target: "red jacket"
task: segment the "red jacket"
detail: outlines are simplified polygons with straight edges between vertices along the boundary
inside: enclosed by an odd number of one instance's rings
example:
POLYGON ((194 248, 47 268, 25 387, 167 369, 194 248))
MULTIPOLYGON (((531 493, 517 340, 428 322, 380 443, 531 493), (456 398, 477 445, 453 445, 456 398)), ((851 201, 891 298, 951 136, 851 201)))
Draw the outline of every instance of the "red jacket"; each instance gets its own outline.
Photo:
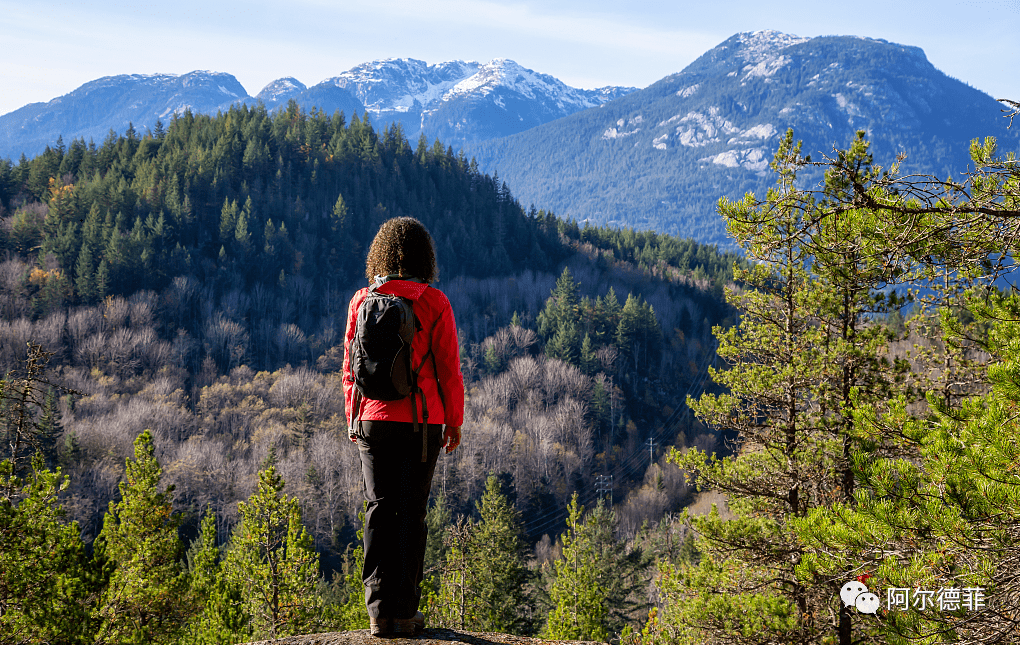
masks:
MULTIPOLYGON (((413 303, 413 309, 422 327, 415 335, 412 344, 412 365, 416 368, 427 354, 429 346, 429 334, 435 324, 431 345, 435 360, 435 370, 431 360, 426 360, 419 373, 418 382, 426 397, 429 423, 459 426, 463 424, 464 396, 463 378, 460 368, 459 348, 455 322, 450 302, 440 290, 421 283, 406 280, 392 279, 379 286, 378 292, 397 295, 410 299, 413 303), (437 384, 437 377, 442 390, 442 399, 437 384)), ((354 294, 349 306, 344 346, 343 383, 348 425, 353 428, 354 397, 356 390, 350 367, 350 345, 355 333, 358 310, 369 292, 367 287, 354 294)), ((382 420, 412 422, 412 411, 410 397, 394 401, 379 401, 362 398, 360 418, 364 420, 382 420)), ((420 399, 417 403, 418 420, 421 421, 422 408, 420 399)))

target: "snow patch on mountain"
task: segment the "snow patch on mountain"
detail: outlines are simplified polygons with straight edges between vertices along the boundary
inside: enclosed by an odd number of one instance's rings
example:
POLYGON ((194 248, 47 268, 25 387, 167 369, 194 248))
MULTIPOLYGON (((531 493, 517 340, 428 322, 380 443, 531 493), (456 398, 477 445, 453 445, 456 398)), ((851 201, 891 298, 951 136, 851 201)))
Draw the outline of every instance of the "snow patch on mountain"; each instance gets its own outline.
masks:
POLYGON ((766 151, 760 148, 749 148, 738 150, 730 150, 708 157, 702 158, 701 161, 708 161, 714 164, 732 168, 742 167, 760 174, 764 174, 768 167, 768 157, 766 151))
POLYGON ((611 127, 604 131, 601 138, 604 140, 621 138, 633 135, 642 130, 639 126, 644 122, 643 115, 638 115, 628 119, 620 119, 615 123, 616 127, 611 127), (629 125, 632 129, 628 131, 626 129, 629 125))
POLYGON ((676 94, 681 98, 688 98, 696 93, 700 87, 700 83, 691 86, 685 87, 679 90, 676 94))
POLYGON ((754 66, 781 58, 781 54, 777 55, 779 51, 793 45, 805 42, 811 39, 783 33, 775 30, 759 30, 761 31, 739 33, 738 37, 741 47, 737 54, 742 59, 749 65, 754 66))
MULTIPOLYGON (((685 115, 676 115, 657 124, 657 128, 670 127, 676 124, 675 133, 666 132, 652 139, 652 147, 661 150, 667 149, 667 141, 672 137, 682 146, 694 148, 720 143, 725 139, 727 145, 745 145, 764 142, 776 136, 778 131, 775 125, 769 123, 759 124, 746 129, 742 129, 721 116, 719 107, 710 107, 707 113, 699 112, 691 112, 685 115)), ((616 129, 612 129, 603 134, 603 138, 616 138, 624 134, 616 129)), ((622 126, 622 120, 616 124, 622 126)))
POLYGON ((413 108, 416 102, 423 107, 441 99, 445 94, 459 83, 475 74, 482 65, 473 61, 453 61, 430 65, 421 60, 405 58, 392 58, 363 64, 325 81, 352 92, 371 112, 379 114, 385 112, 407 112, 413 108))
MULTIPOLYGON (((422 126, 445 103, 473 97, 486 97, 503 110, 512 110, 508 106, 515 96, 530 102, 537 102, 564 116, 585 108, 594 107, 630 92, 636 88, 605 87, 595 90, 583 90, 569 87, 554 77, 528 69, 509 59, 496 59, 484 64, 472 61, 453 61, 430 65, 417 59, 387 59, 364 64, 325 81, 352 92, 372 114, 384 117, 388 114, 421 114, 422 126)), ((519 120, 524 120, 523 115, 518 114, 519 120)))
POLYGON ((839 108, 849 116, 851 123, 854 117, 864 116, 864 113, 857 104, 852 101, 842 93, 836 93, 833 96, 839 108))
POLYGON ((781 54, 778 58, 766 59, 754 65, 746 65, 743 69, 746 73, 742 80, 746 80, 755 77, 761 77, 766 78, 772 76, 785 66, 791 63, 793 59, 781 54))
POLYGON ((642 129, 638 128, 630 131, 622 131, 616 127, 610 128, 603 132, 602 137, 603 140, 622 138, 633 135, 639 132, 642 129))
POLYGON ((732 135, 741 133, 740 129, 720 115, 720 108, 714 106, 709 108, 708 113, 696 112, 691 112, 679 119, 679 125, 676 129, 676 136, 680 144, 687 147, 700 147, 713 143, 719 142, 721 135, 732 135))
POLYGON ((728 144, 734 144, 747 143, 756 140, 766 141, 776 135, 777 131, 776 127, 771 124, 767 123, 757 125, 743 131, 738 135, 728 140, 728 144))
POLYGON ((293 77, 285 77, 273 81, 266 85, 255 97, 267 103, 274 103, 286 100, 302 92, 308 87, 293 77))
POLYGON ((530 100, 548 99, 561 111, 569 106, 573 111, 597 106, 603 102, 599 93, 576 89, 566 85, 554 77, 528 69, 509 59, 495 59, 479 68, 475 74, 459 82, 442 96, 442 100, 447 101, 457 99, 460 95, 471 94, 486 96, 498 88, 506 88, 530 100))

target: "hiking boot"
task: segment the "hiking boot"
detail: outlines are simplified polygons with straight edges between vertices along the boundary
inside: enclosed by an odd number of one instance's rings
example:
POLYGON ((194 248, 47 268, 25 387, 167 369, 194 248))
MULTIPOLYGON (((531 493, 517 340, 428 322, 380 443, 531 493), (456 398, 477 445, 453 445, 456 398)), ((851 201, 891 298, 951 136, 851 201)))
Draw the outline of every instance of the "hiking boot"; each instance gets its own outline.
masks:
POLYGON ((382 637, 413 636, 419 635, 423 632, 425 619, 423 613, 419 611, 413 617, 405 619, 370 618, 370 631, 373 636, 382 637))
POLYGON ((392 619, 370 617, 370 631, 373 636, 386 636, 392 634, 393 630, 393 623, 392 619))
POLYGON ((397 619, 393 620, 393 633, 403 635, 417 635, 422 633, 424 629, 425 618, 422 612, 418 611, 413 617, 405 619, 397 619))

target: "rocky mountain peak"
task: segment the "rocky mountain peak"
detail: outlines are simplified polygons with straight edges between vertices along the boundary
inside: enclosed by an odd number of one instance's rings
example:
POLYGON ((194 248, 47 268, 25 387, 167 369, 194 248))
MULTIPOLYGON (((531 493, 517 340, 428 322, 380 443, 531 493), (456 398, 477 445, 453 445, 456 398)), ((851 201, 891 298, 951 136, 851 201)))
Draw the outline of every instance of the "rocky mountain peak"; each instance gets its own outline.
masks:
POLYGON ((254 97, 268 104, 285 101, 299 94, 307 89, 305 85, 293 77, 284 77, 273 81, 268 84, 254 97))
POLYGON ((740 46, 736 55, 749 64, 756 65, 779 56, 782 50, 793 45, 809 41, 810 39, 788 34, 773 30, 759 30, 761 31, 739 33, 735 37, 740 46))
POLYGON ((465 79, 473 75, 480 68, 478 63, 467 61, 452 61, 430 65, 424 61, 408 58, 392 58, 364 63, 323 82, 334 84, 351 92, 372 112, 408 112, 416 102, 425 105, 441 98, 443 94, 465 79))

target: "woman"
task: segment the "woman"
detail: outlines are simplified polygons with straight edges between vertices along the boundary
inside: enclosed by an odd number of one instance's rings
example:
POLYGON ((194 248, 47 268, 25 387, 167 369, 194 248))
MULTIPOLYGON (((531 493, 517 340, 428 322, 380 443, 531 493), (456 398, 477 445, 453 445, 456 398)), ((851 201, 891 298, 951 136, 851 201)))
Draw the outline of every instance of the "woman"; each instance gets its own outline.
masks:
POLYGON ((346 331, 343 381, 350 436, 359 445, 368 507, 365 515, 363 583, 373 636, 419 634, 424 628, 424 616, 418 611, 427 534, 425 520, 431 484, 441 446, 449 453, 459 445, 464 403, 464 392, 455 322, 450 304, 444 293, 428 285, 438 278, 433 240, 423 225, 412 217, 391 218, 381 226, 370 247, 366 264, 366 278, 374 284, 357 292, 350 302, 346 331), (365 398, 357 392, 351 365, 351 347, 356 331, 359 310, 371 290, 410 299, 417 323, 411 346, 411 361, 421 393, 396 400, 383 401, 365 398))

